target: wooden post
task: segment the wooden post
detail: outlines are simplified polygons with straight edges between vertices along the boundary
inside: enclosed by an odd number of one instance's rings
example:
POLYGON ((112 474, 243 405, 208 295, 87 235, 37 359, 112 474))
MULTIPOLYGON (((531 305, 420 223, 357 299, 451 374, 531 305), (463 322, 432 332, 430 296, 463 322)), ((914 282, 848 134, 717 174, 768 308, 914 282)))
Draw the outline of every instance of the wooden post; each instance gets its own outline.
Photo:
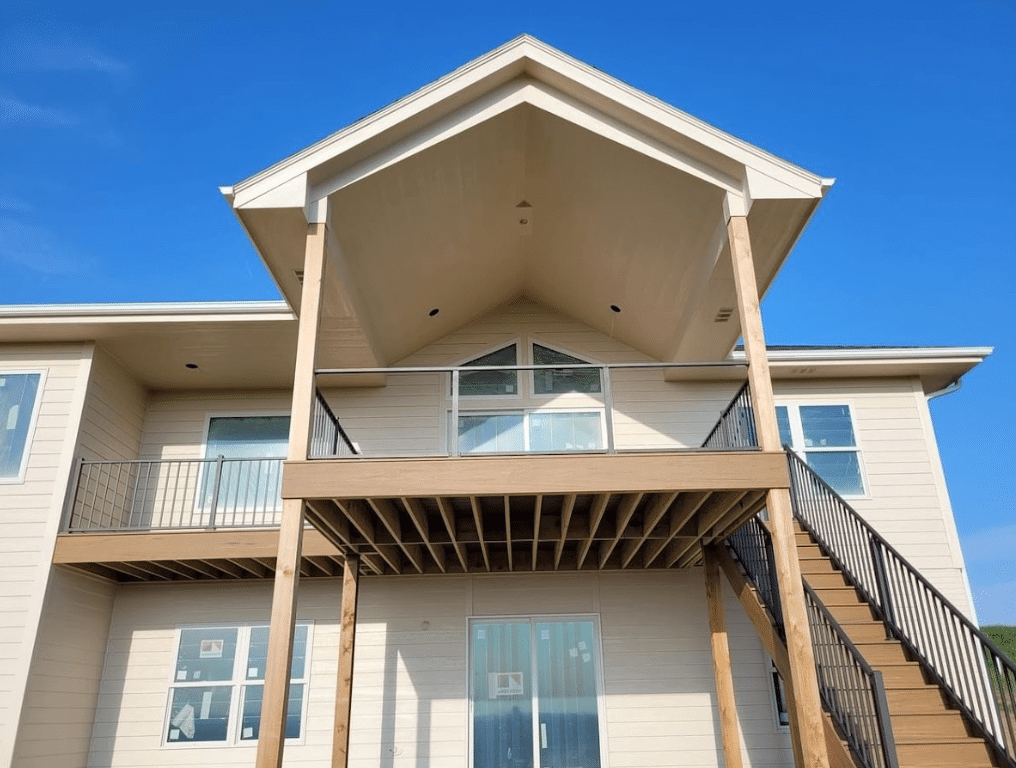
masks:
POLYGON ((355 555, 350 555, 345 558, 343 577, 337 684, 334 723, 332 763, 332 768, 347 768, 353 675, 360 558, 355 555))
MULTIPOLYGON (((282 768, 286 723, 286 707, 288 699, 305 511, 305 502, 300 499, 286 499, 283 503, 273 596, 268 649, 256 761, 257 768, 282 768)), ((325 224, 311 224, 308 229, 295 370, 288 455, 290 460, 306 460, 309 450, 315 391, 314 374, 326 252, 327 231, 325 224)))
POLYGON ((743 764, 740 743, 740 734, 727 633, 725 629, 722 588, 719 573, 719 564, 714 544, 703 549, 704 559, 705 586, 709 618, 712 654, 725 762, 726 768, 742 768, 743 764))
MULTIPOLYGON (((792 737, 800 742, 804 763, 798 768, 828 768, 829 762, 824 737, 824 726, 812 645, 794 533, 790 494, 787 489, 771 489, 766 498, 775 558, 778 584, 782 604, 792 679, 784 681, 793 689, 794 715, 790 722, 798 726, 792 737)), ((780 440, 760 309, 760 304, 746 216, 731 215, 727 226, 739 312, 754 414, 761 450, 781 451, 780 440)))

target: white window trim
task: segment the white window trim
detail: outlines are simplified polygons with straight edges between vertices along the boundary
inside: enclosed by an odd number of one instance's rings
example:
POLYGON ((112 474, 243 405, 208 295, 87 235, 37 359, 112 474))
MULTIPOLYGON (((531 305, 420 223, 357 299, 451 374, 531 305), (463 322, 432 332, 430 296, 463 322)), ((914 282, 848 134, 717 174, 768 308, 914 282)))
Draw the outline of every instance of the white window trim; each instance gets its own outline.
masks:
POLYGON ((867 480, 862 447, 853 402, 839 398, 816 400, 804 398, 776 399, 775 407, 786 407, 791 434, 791 449, 807 465, 806 452, 817 452, 832 453, 853 451, 857 457, 859 476, 863 492, 859 494, 839 494, 846 499, 870 499, 870 492, 867 480), (806 446, 800 414, 801 406, 820 406, 847 407, 854 439, 854 446, 806 446))
MULTIPOLYGON (((467 671, 465 685, 465 694, 468 705, 466 710, 468 742, 468 766, 474 765, 474 703, 471 686, 473 678, 472 629, 475 623, 506 621, 528 621, 534 633, 536 621, 561 621, 592 620, 597 646, 598 658, 596 662, 598 730, 600 753, 600 768, 609 768, 607 734, 607 720, 605 690, 605 660, 600 619, 600 615, 596 613, 583 613, 577 614, 557 613, 541 614, 535 613, 520 615, 489 615, 467 616, 466 633, 467 671)), ((533 684, 532 700, 533 706, 534 748, 537 737, 538 722, 537 713, 537 689, 533 684)), ((533 679, 535 682, 536 657, 535 652, 532 659, 533 679)), ((534 766, 538 766, 539 762, 535 759, 534 766)))
MULTIPOLYGON (((249 653, 251 628, 271 626, 265 622, 235 622, 237 623, 186 624, 178 625, 174 634, 175 641, 169 673, 161 739, 161 746, 170 750, 189 749, 256 748, 259 739, 240 740, 243 688, 248 685, 264 685, 264 678, 257 680, 249 680, 241 674, 249 653), (184 741, 172 741, 168 738, 174 690, 186 687, 192 688, 211 687, 231 687, 234 691, 230 703, 227 739, 223 741, 192 742, 184 741), (175 679, 182 631, 194 630, 237 629, 237 644, 232 678, 228 681, 191 681, 183 684, 175 679)), ((307 731, 307 716, 314 630, 314 622, 309 620, 298 620, 295 624, 308 626, 303 678, 293 681, 304 686, 301 708, 301 735, 297 738, 285 738, 285 744, 305 744, 307 731)))
POLYGON ((42 402, 44 398, 48 369, 13 369, 11 370, 0 370, 0 378, 7 376, 20 375, 31 375, 36 374, 40 376, 39 383, 28 428, 26 433, 25 442, 17 475, 9 478, 0 478, 0 485, 9 485, 22 484, 26 481, 27 472, 42 402))

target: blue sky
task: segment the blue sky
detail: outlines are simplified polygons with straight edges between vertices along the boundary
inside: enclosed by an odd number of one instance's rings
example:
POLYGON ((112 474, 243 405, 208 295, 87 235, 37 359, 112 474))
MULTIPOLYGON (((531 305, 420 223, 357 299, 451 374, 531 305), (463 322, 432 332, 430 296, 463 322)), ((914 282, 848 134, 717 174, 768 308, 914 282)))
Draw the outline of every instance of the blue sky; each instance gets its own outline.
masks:
POLYGON ((941 0, 897 2, 447 3, 353 5, 312 1, 286 5, 222 2, 163 4, 47 3, 45 8, 13 0, 0 11, 0 303, 278 298, 276 292, 218 191, 526 31, 564 51, 755 144, 838 182, 763 304, 769 341, 778 344, 992 345, 996 354, 967 377, 961 392, 933 401, 932 410, 981 621, 1016 623, 1016 507, 1014 503, 1016 344, 1010 294, 1016 286, 1013 233, 1016 228, 1016 72, 1011 49, 1016 32, 1014 0, 941 0))

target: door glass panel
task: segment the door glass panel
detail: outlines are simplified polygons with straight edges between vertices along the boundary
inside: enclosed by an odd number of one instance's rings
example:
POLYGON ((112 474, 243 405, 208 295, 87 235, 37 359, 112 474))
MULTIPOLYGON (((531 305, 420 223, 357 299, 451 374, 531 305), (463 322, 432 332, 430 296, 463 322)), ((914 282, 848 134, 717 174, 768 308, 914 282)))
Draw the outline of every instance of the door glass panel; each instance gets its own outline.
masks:
POLYGON ((598 734, 598 721, 596 656, 598 645, 594 643, 594 628, 591 620, 538 622, 536 626, 536 645, 538 708, 538 743, 541 768, 598 768, 600 764, 600 750, 598 734))
POLYGON ((599 412, 560 412, 548 413, 534 412, 529 415, 530 429, 530 451, 598 450, 602 448, 601 429, 601 417, 599 412))
POLYGON ((528 621, 474 623, 471 629, 471 693, 473 704, 473 720, 474 768, 533 768, 533 745, 531 625, 528 621))

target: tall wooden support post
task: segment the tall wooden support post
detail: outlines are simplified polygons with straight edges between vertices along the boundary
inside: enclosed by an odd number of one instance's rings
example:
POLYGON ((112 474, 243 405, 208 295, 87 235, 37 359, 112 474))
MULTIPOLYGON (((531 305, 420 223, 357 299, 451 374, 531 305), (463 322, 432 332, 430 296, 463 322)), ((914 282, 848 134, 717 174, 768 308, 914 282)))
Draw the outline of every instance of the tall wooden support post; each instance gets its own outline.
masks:
POLYGON ((344 562, 337 684, 333 739, 332 768, 348 768, 349 727, 350 723, 356 624, 358 598, 358 587, 360 559, 354 555, 349 555, 344 562))
MULTIPOLYGON (((800 742, 803 764, 798 768, 828 768, 829 764, 824 738, 824 730, 814 657, 795 541, 790 493, 787 489, 773 489, 768 492, 767 503, 791 669, 791 680, 785 681, 792 687, 795 712, 791 719, 798 727, 791 737, 800 742)), ((730 215, 727 227, 752 401, 760 447, 764 451, 781 451, 780 440, 760 309, 760 304, 747 219, 745 215, 730 215)))
MULTIPOLYGON (((257 768, 281 768, 286 728, 286 708, 288 699, 305 511, 304 502, 298 498, 283 501, 266 666, 256 763, 257 768)), ((327 233, 325 224, 311 224, 308 229, 294 381, 288 456, 289 460, 304 460, 308 457, 312 425, 315 388, 314 374, 325 262, 327 233)))
POLYGON ((726 768, 742 768, 743 764, 740 743, 740 729, 737 715, 729 646, 725 625, 722 588, 719 572, 720 568, 714 545, 704 548, 705 586, 709 619, 712 654, 720 720, 722 741, 726 768))

